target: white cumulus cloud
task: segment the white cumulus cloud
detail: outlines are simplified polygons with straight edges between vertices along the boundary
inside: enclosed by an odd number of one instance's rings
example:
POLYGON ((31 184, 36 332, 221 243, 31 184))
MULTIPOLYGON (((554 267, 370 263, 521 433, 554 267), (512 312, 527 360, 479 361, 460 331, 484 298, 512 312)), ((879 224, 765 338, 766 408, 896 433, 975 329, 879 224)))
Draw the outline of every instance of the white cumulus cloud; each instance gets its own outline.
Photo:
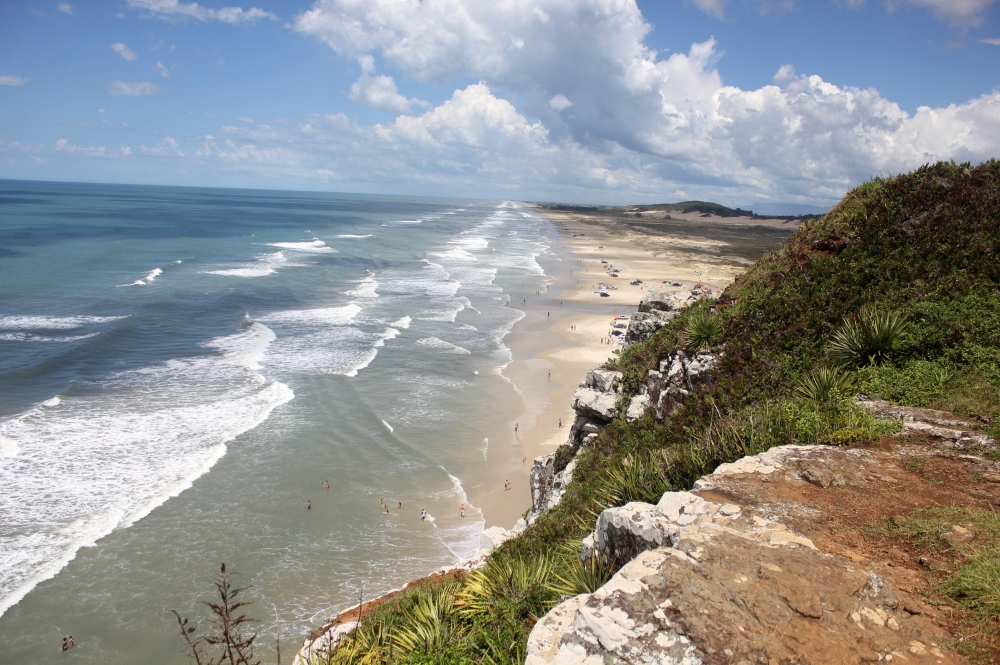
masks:
POLYGON ((128 48, 126 44, 119 42, 111 45, 111 49, 120 55, 127 61, 134 61, 138 57, 135 52, 128 48))
POLYGON ((127 0, 128 6, 133 9, 143 10, 161 18, 172 19, 193 19, 201 21, 216 20, 231 24, 241 24, 252 23, 262 19, 277 19, 276 15, 269 11, 257 8, 252 8, 245 10, 240 7, 225 7, 217 10, 203 7, 194 2, 184 3, 179 0, 127 0))
MULTIPOLYGON (((551 187, 567 187, 567 175, 606 189, 701 192, 727 202, 763 197, 828 201, 874 173, 903 171, 937 159, 984 160, 1000 153, 1000 94, 995 93, 945 108, 922 108, 912 115, 874 90, 835 86, 816 76, 800 76, 789 63, 775 75, 775 84, 749 91, 726 85, 714 65, 722 55, 714 39, 664 57, 643 43, 650 28, 633 0, 510 0, 500 3, 459 0, 420 3, 389 0, 316 0, 311 8, 294 17, 292 28, 364 63, 377 55, 412 80, 444 83, 466 76, 483 82, 457 91, 446 103, 419 116, 403 117, 375 131, 399 152, 399 145, 450 146, 442 156, 442 170, 487 172, 509 163, 545 165, 544 177, 551 187), (495 96, 491 90, 505 90, 517 104, 495 96), (562 113, 571 101, 573 113, 562 113)), ((928 7, 947 20, 968 22, 994 0, 955 0, 949 4, 927 0, 907 0, 928 7)), ((382 106, 402 113, 406 103, 389 77, 378 87, 370 73, 366 84, 381 94, 382 106)), ((792 6, 787 0, 754 2, 758 11, 781 11, 792 6)), ((697 2, 702 11, 722 13, 722 2, 697 2)), ((361 98, 366 89, 358 82, 352 95, 361 98)))
POLYGON ((23 77, 17 76, 0 76, 0 86, 21 86, 26 85, 29 81, 29 79, 23 77))
POLYGON ((158 86, 149 82, 140 82, 132 83, 120 81, 113 81, 110 86, 108 91, 113 95, 138 97, 139 96, 150 96, 161 93, 162 89, 158 86))
POLYGON ((375 69, 373 56, 368 55, 358 57, 362 70, 359 80, 352 85, 349 97, 352 101, 371 107, 398 114, 408 114, 413 104, 423 105, 422 101, 415 99, 409 99, 399 93, 394 80, 391 76, 383 75, 374 75, 375 69))

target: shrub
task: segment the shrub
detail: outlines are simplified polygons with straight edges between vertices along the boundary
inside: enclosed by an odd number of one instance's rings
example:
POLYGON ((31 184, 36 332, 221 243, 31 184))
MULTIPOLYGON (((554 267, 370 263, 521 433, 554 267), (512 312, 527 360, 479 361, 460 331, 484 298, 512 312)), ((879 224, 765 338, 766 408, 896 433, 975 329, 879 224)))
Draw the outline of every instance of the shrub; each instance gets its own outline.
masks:
POLYGON ((616 570, 615 561, 596 552, 592 553, 586 560, 582 560, 579 554, 582 545, 581 541, 572 541, 572 547, 573 551, 569 559, 568 571, 555 574, 556 581, 548 585, 551 590, 563 597, 595 592, 611 578, 616 570))
POLYGON ((433 594, 420 598, 406 617, 406 623, 394 636, 394 644, 403 651, 432 654, 447 644, 453 633, 460 631, 454 623, 455 614, 454 599, 446 589, 433 594))
POLYGON ((841 328, 834 332, 830 345, 830 356, 837 365, 844 367, 859 367, 867 365, 880 365, 888 362, 898 348, 907 328, 905 321, 897 314, 871 307, 865 307, 854 317, 844 322, 841 328))
POLYGON ((846 396, 852 391, 856 382, 853 376, 844 373, 836 369, 820 368, 815 370, 801 380, 797 386, 795 392, 797 396, 809 400, 823 403, 846 396))
POLYGON ((691 317, 680 336, 680 340, 686 350, 691 353, 710 349, 717 341, 721 332, 721 323, 719 318, 707 312, 702 311, 691 317))
POLYGON ((663 466, 666 461, 662 453, 651 453, 632 457, 626 457, 619 464, 607 468, 597 495, 604 507, 620 506, 630 502, 641 502, 656 503, 664 493, 672 489, 670 482, 663 473, 663 466))
POLYGON ((845 428, 836 431, 822 438, 818 443, 825 445, 839 446, 850 445, 865 441, 871 441, 877 439, 877 435, 870 430, 862 428, 845 428))

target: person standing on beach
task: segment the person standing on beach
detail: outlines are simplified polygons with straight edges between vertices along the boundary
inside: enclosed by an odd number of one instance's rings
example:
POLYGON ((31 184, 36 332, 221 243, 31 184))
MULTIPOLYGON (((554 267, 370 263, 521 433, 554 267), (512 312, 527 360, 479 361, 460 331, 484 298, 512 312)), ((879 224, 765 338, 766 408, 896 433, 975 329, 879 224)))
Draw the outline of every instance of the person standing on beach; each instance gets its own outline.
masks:
POLYGON ((311 510, 311 500, 307 500, 307 510, 311 510))

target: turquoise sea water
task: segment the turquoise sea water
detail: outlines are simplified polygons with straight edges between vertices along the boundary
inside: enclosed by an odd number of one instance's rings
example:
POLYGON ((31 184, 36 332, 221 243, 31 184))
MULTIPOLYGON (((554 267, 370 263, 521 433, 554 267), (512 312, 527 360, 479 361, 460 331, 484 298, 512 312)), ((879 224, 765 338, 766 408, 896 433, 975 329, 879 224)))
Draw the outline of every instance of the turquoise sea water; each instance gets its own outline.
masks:
POLYGON ((223 560, 253 586, 261 620, 276 608, 296 648, 305 632, 363 593, 372 596, 475 552, 483 522, 474 492, 518 456, 500 436, 517 414, 518 397, 499 371, 511 358, 501 339, 523 314, 509 304, 544 288, 546 267, 555 264, 549 225, 513 203, 323 194, 0 181, 0 662, 182 663, 170 607, 198 616, 195 600, 205 596, 209 577, 223 560), (69 654, 58 653, 61 637, 72 634, 79 645, 69 654), (389 517, 380 513, 380 498, 393 507, 389 517), (471 508, 463 520, 456 509, 463 501, 471 508))

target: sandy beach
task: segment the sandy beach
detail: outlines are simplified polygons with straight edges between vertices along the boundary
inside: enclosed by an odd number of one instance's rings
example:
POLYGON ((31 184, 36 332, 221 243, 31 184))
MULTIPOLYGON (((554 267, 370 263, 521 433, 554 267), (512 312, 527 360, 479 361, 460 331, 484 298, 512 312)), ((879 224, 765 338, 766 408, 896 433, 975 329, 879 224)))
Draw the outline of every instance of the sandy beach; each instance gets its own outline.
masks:
POLYGON ((559 267, 548 275, 550 282, 548 289, 521 303, 511 303, 526 314, 504 339, 514 358, 501 374, 515 386, 524 403, 519 416, 509 423, 509 431, 491 437, 488 480, 482 487, 469 491, 469 500, 483 511, 487 525, 509 528, 530 506, 529 473, 534 457, 552 452, 566 440, 575 415, 571 407, 572 395, 589 371, 612 357, 617 346, 606 344, 614 316, 634 314, 642 297, 653 291, 688 291, 698 282, 718 294, 759 255, 788 236, 797 227, 775 219, 763 225, 755 220, 680 220, 687 228, 673 229, 621 223, 619 219, 586 217, 537 209, 532 211, 550 222, 558 233, 550 250, 560 259, 559 267), (607 298, 594 293, 599 283, 617 285, 607 298), (609 277, 608 266, 616 267, 618 277, 609 277), (641 280, 642 285, 629 285, 633 280, 641 280))

